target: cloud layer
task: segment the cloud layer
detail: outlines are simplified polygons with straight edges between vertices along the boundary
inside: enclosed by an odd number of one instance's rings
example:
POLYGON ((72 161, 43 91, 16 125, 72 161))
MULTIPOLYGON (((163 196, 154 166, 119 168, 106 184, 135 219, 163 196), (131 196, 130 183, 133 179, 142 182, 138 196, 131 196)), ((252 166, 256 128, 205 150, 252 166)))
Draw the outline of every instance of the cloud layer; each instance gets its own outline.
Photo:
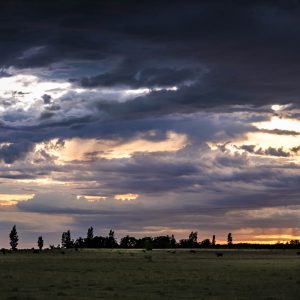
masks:
POLYGON ((300 61, 300 4, 296 1, 275 2, 263 1, 226 2, 220 1, 175 1, 171 3, 147 1, 34 1, 13 0, 0 3, 0 167, 1 195, 0 228, 5 233, 13 223, 17 223, 26 236, 24 244, 32 242, 39 231, 39 223, 45 217, 44 231, 52 242, 59 239, 59 232, 69 227, 80 235, 85 234, 85 227, 97 226, 101 232, 113 227, 121 233, 134 232, 138 235, 175 232, 181 238, 190 230, 200 230, 204 238, 214 233, 223 236, 230 230, 241 240, 278 240, 285 230, 290 235, 300 236, 295 226, 299 208, 299 167, 300 127, 299 123, 300 61), (137 195, 135 199, 122 201, 129 194, 137 195), (8 195, 20 195, 14 200, 8 195), (57 222, 51 218, 57 216, 57 222))

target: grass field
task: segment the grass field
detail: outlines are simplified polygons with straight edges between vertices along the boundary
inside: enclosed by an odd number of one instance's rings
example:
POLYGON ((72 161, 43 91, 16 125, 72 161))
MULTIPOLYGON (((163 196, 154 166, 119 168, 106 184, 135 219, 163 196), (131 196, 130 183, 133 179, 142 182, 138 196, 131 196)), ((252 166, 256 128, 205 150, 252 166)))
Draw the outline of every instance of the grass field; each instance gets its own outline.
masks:
POLYGON ((195 253, 191 253, 187 250, 177 250, 175 254, 164 250, 156 250, 144 252, 140 250, 86 250, 80 251, 52 252, 35 254, 31 253, 8 253, 0 256, 0 299, 132 299, 278 299, 300 299, 300 259, 295 250, 223 251, 224 257, 216 257, 215 251, 209 251, 199 250, 195 253))

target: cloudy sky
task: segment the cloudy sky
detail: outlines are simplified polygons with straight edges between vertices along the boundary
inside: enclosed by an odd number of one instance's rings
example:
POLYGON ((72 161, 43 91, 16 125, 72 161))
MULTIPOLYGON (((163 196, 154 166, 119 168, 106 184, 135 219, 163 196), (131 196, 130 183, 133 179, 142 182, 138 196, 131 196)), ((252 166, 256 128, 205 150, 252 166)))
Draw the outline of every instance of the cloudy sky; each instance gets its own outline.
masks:
POLYGON ((13 0, 0 2, 0 244, 8 248, 8 234, 13 224, 17 225, 21 246, 34 246, 40 233, 44 236, 45 244, 60 242, 61 232, 69 228, 75 237, 85 236, 88 226, 94 226, 96 235, 106 235, 111 227, 119 238, 128 233, 136 236, 170 234, 174 233, 176 238, 185 238, 192 229, 198 231, 199 239, 209 238, 215 233, 218 242, 224 241, 228 232, 232 232, 234 241, 274 242, 300 238, 300 68, 300 3, 296 1, 191 1, 152 1, 13 0))

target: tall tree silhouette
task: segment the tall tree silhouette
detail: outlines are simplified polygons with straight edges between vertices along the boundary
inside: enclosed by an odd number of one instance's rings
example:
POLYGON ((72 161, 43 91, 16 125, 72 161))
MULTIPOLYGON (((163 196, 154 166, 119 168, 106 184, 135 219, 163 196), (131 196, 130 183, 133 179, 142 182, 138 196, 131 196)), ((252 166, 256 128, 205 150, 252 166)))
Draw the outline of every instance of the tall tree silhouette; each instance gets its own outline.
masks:
POLYGON ((214 236, 213 234, 212 242, 212 246, 215 246, 216 242, 215 234, 214 236))
POLYGON ((188 239, 183 239, 179 241, 179 246, 185 248, 192 247, 196 247, 200 245, 197 243, 198 233, 193 231, 189 234, 188 239))
POLYGON ((93 227, 89 227, 91 228, 88 228, 86 240, 85 238, 85 246, 89 248, 92 248, 93 246, 93 237, 94 239, 93 227))
POLYGON ((37 243, 39 250, 43 250, 42 249, 44 245, 44 242, 42 236, 39 236, 38 239, 37 243))
POLYGON ((92 238, 93 240, 94 235, 93 231, 93 227, 89 227, 91 228, 88 228, 87 235, 87 239, 91 240, 92 238))
POLYGON ((192 244, 196 244, 197 242, 198 233, 197 232, 193 232, 193 230, 189 235, 189 240, 191 243, 192 244))
POLYGON ((175 247, 176 245, 176 240, 173 234, 171 236, 170 245, 171 247, 175 247))
POLYGON ((62 238, 61 243, 62 241, 62 246, 65 248, 71 248, 73 244, 73 241, 71 239, 71 235, 70 230, 67 231, 62 233, 62 238))
POLYGON ((14 225, 9 235, 10 241, 10 245, 12 249, 13 250, 17 250, 18 242, 19 240, 16 228, 16 225, 14 225))
POLYGON ((227 243, 229 246, 233 244, 233 238, 231 233, 228 233, 227 239, 227 243))
POLYGON ((112 230, 110 230, 109 233, 107 240, 108 244, 107 242, 107 247, 112 248, 117 247, 115 246, 119 246, 118 245, 115 238, 114 233, 114 231, 112 230))

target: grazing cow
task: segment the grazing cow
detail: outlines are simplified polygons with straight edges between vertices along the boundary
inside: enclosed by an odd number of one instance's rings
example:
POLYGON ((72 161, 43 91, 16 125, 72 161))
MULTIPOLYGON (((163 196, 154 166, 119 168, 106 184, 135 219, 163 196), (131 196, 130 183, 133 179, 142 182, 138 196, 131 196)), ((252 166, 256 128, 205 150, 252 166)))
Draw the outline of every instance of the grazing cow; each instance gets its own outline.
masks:
POLYGON ((300 255, 300 252, 295 253, 298 255, 300 255))
POLYGON ((41 250, 35 249, 33 251, 34 254, 38 254, 40 251, 41 250))
POLYGON ((218 257, 223 257, 223 253, 219 252, 217 252, 216 255, 218 257))
POLYGON ((196 251, 194 250, 190 250, 190 253, 196 253, 196 251))

